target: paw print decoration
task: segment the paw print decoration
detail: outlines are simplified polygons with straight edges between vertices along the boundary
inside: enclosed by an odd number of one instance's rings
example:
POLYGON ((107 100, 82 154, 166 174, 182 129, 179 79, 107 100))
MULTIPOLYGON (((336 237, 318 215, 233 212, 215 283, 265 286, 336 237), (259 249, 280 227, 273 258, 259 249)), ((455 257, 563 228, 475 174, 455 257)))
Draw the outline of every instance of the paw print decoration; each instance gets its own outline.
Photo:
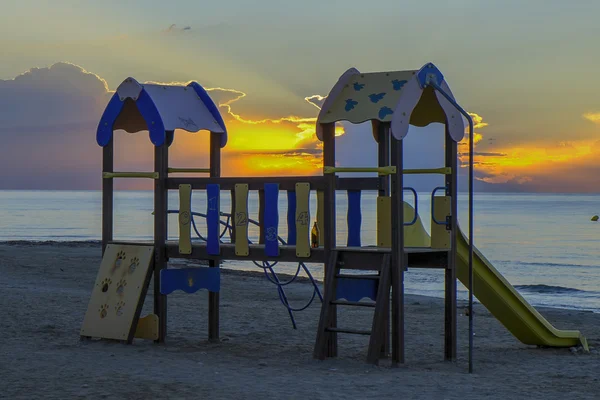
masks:
POLYGON ((123 296, 125 289, 127 285, 127 281, 125 279, 121 279, 116 285, 116 293, 120 295, 121 296, 123 296))
POLYGON ((108 304, 104 304, 100 306, 99 310, 98 310, 100 314, 100 318, 102 318, 102 319, 106 317, 108 313, 108 308, 109 308, 108 304))
POLYGON ((121 267, 123 259, 124 260, 126 256, 126 255, 124 251, 120 251, 117 253, 117 257, 114 263, 113 267, 111 271, 112 272, 116 271, 117 269, 121 267))
POLYGON ((137 257, 133 257, 130 261, 128 269, 129 274, 133 274, 139 265, 139 258, 137 257))
POLYGON ((124 312, 125 304, 125 302, 121 301, 120 301, 116 303, 115 308, 115 312, 117 316, 122 316, 124 312))
POLYGON ((112 281, 110 278, 106 278, 102 280, 100 285, 102 292, 106 293, 112 283, 112 281))

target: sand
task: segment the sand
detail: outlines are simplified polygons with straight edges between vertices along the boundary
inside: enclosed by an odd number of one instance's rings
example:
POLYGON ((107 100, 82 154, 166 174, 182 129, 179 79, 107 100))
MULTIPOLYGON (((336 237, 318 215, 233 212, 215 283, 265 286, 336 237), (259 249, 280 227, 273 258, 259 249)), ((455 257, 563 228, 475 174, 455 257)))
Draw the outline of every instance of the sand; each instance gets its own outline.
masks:
MULTIPOLYGON (((284 307, 279 302, 275 288, 260 275, 223 270, 221 299, 221 343, 207 343, 207 292, 191 294, 176 292, 169 296, 168 339, 164 346, 140 340, 131 345, 102 341, 80 341, 79 332, 100 261, 100 248, 97 244, 23 243, 0 243, 1 330, 3 338, 0 348, 0 399, 99 399, 178 399, 197 398, 226 399, 380 399, 393 398, 416 399, 480 399, 484 398, 573 399, 598 398, 600 390, 598 371, 600 356, 595 348, 600 342, 600 315, 588 312, 544 308, 539 311, 558 328, 581 329, 593 350, 587 354, 571 349, 545 349, 523 345, 515 339, 481 306, 475 305, 475 373, 467 374, 467 317, 461 312, 459 319, 459 352, 457 363, 443 362, 443 305, 441 299, 418 296, 406 296, 406 364, 394 369, 384 362, 380 367, 365 364, 367 337, 340 336, 339 358, 322 361, 314 360, 312 354, 320 306, 317 301, 305 311, 296 313, 298 329, 294 330, 284 307)), ((372 310, 353 309, 340 315, 340 321, 353 321, 357 327, 368 326, 372 310)), ((311 286, 305 283, 295 283, 287 289, 291 301, 299 305, 311 294, 311 286)), ((144 314, 151 311, 150 297, 145 306, 144 314)))

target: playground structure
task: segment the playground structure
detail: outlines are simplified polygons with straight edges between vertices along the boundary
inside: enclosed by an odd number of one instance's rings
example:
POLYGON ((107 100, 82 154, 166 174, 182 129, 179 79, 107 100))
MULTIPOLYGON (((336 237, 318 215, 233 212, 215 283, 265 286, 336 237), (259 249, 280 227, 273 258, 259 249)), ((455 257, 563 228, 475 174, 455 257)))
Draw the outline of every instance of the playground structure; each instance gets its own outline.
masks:
POLYGON ((313 299, 317 296, 323 301, 314 348, 314 358, 337 357, 337 334, 361 334, 370 336, 367 361, 375 364, 390 351, 392 366, 404 362, 404 273, 410 268, 439 268, 445 272, 445 305, 444 360, 456 360, 457 332, 457 278, 469 289, 469 368, 472 372, 473 326, 473 294, 523 343, 544 346, 566 347, 580 344, 587 349, 585 338, 577 331, 558 331, 528 304, 473 246, 473 163, 472 122, 469 115, 457 104, 442 73, 431 63, 418 70, 362 73, 352 68, 345 72, 331 90, 319 114, 316 129, 318 138, 323 141, 323 175, 306 177, 220 177, 221 149, 227 144, 227 130, 217 107, 199 84, 193 82, 186 86, 141 84, 129 77, 121 84, 107 106, 98 127, 97 142, 103 148, 102 261, 80 336, 114 339, 131 343, 135 337, 164 342, 167 335, 167 295, 178 289, 190 293, 203 289, 208 291, 208 340, 219 339, 220 261, 241 260, 258 262, 277 289, 293 320, 292 308, 285 298, 284 285, 272 270, 273 262, 297 262, 313 282, 313 299), (117 178, 148 178, 154 180, 154 241, 130 243, 113 241, 113 179, 117 178), (373 135, 378 144, 378 167, 339 167, 335 159, 335 124, 338 120, 357 124, 371 120, 373 135), (410 125, 426 126, 432 123, 445 124, 445 162, 440 168, 412 170, 403 168, 403 140, 410 125), (113 167, 114 129, 130 132, 148 131, 155 150, 153 172, 115 172, 113 167), (169 168, 169 149, 175 130, 210 131, 210 164, 208 168, 169 168), (458 142, 464 138, 466 118, 469 126, 469 239, 461 233, 457 215, 458 142), (444 186, 432 190, 431 236, 426 232, 418 212, 416 190, 403 186, 404 174, 443 174, 444 186), (377 191, 377 246, 361 246, 361 192, 377 191), (372 330, 364 331, 338 326, 337 307, 373 307, 372 330), (336 242, 336 192, 346 191, 348 200, 348 237, 345 247, 336 242), (318 246, 310 247, 309 191, 317 191, 317 223, 320 233, 318 246), (279 237, 279 192, 288 193, 288 241, 279 237), (324 294, 320 292, 304 262, 325 264, 324 294), (209 267, 167 268, 167 260, 178 258, 206 260, 209 267), (141 318, 141 310, 151 277, 154 277, 154 313, 141 318), (192 191, 206 192, 207 207, 205 215, 191 210, 192 191), (167 214, 178 213, 179 240, 167 241, 167 214), (248 209, 248 191, 258 191, 259 202, 258 221, 251 220, 248 209), (168 190, 179 190, 179 210, 170 210, 167 203, 168 190), (221 212, 221 192, 231 192, 231 213, 221 212), (249 243, 248 226, 254 222, 259 226, 259 243, 249 243), (206 236, 197 231, 193 216, 206 217, 206 236), (377 177, 345 178, 338 173, 375 172, 377 177), (404 201, 404 191, 415 196, 415 209, 404 201), (208 174, 208 177, 170 177, 175 174, 208 174), (201 240, 192 240, 192 228, 201 240), (227 232, 231 240, 223 240, 227 232))

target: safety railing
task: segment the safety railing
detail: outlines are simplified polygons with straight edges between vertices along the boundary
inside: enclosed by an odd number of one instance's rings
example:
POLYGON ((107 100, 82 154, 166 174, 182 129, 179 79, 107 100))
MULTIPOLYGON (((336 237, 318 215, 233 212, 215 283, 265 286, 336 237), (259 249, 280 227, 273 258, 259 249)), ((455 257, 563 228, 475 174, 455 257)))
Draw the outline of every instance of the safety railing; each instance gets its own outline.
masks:
POLYGON ((159 172, 103 172, 102 176, 104 179, 123 178, 142 178, 159 179, 159 172))

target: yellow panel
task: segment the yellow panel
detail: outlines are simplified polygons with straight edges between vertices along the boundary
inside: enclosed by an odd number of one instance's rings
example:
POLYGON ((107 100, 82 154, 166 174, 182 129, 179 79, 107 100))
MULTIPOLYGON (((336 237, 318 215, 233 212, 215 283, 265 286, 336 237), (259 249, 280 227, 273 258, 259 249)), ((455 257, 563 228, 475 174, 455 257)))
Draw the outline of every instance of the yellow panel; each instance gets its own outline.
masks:
MULTIPOLYGON (((450 249, 450 231, 446 229, 446 225, 436 224, 432 218, 431 225, 431 247, 435 249, 450 249)), ((451 204, 451 197, 447 196, 435 196, 433 199, 434 216, 439 222, 445 221, 447 216, 450 216, 451 204)))
POLYGON ((319 231, 319 246, 324 246, 324 212, 325 208, 324 201, 324 192, 320 191, 317 191, 317 224, 319 231))
MULTIPOLYGON (((420 216, 417 216, 417 219, 414 224, 410 225, 404 226, 404 247, 424 247, 429 248, 431 245, 430 237, 424 227, 420 216)), ((404 220, 406 224, 413 221, 415 211, 413 207, 405 201, 404 204, 404 220)))
MULTIPOLYGON (((392 242, 391 233, 392 235, 391 210, 391 197, 383 196, 377 197, 377 245, 380 247, 391 247, 392 242)), ((404 226, 404 247, 430 247, 431 244, 429 236, 423 225, 421 218, 417 215, 417 219, 413 225, 404 226)), ((413 221, 415 209, 409 204, 404 201, 404 219, 405 223, 413 221)))
POLYGON ((239 256, 249 256, 248 231, 248 184, 235 184, 235 218, 234 222, 235 226, 235 253, 239 256))
POLYGON ((422 127, 426 126, 433 122, 446 123, 446 116, 437 99, 433 88, 429 87, 424 89, 419 101, 413 110, 410 121, 410 125, 422 127))
POLYGON ((139 319, 136 330, 135 334, 135 338, 145 339, 150 340, 157 340, 159 336, 158 331, 158 327, 159 319, 156 314, 150 314, 146 316, 139 319))
POLYGON ((144 300, 141 295, 149 281, 154 250, 153 246, 124 245, 108 244, 102 260, 80 332, 81 336, 120 340, 128 340, 136 328, 133 324, 135 313, 142 304, 144 300))
POLYGON ((390 248, 392 245, 392 240, 391 235, 392 231, 391 204, 391 197, 385 196, 378 196, 377 201, 377 246, 390 248))
POLYGON ((296 256, 304 258, 310 257, 310 239, 309 235, 310 221, 309 205, 310 185, 309 183, 296 183, 295 187, 296 203, 296 212, 295 216, 296 226, 296 256))
POLYGON ((191 189, 192 189, 190 184, 181 184, 179 187, 179 198, 180 202, 179 211, 179 254, 191 254, 192 250, 191 239, 191 189))

